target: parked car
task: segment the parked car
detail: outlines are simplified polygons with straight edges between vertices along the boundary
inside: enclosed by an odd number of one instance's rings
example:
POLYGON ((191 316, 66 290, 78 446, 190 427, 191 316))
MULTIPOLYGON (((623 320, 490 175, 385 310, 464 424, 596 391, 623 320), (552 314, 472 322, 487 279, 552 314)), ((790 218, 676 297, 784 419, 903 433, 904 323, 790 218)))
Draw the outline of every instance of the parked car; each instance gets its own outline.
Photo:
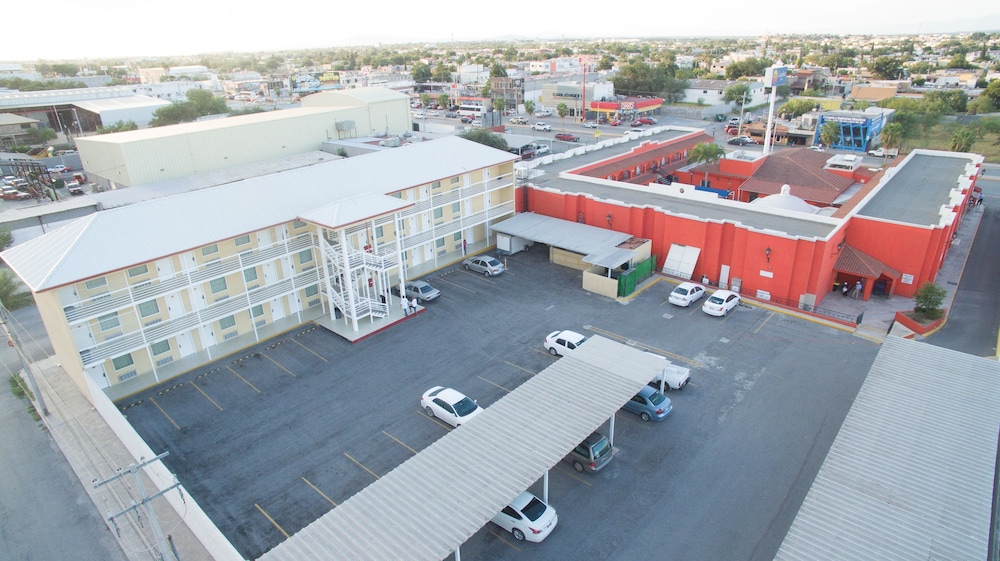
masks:
POLYGON ((535 122, 531 127, 532 130, 539 131, 543 131, 548 132, 552 130, 551 126, 544 122, 535 122))
POLYGON ((728 140, 727 143, 733 145, 739 145, 741 146, 746 145, 755 144, 752 138, 748 136, 738 136, 728 140))
POLYGON ((483 409, 473 400, 456 390, 440 386, 436 386, 426 391, 422 396, 420 403, 429 417, 441 419, 453 427, 457 427, 467 422, 481 413, 483 409))
POLYGON ((574 350, 583 344, 587 339, 585 336, 573 331, 565 330, 563 331, 555 331, 549 334, 543 341, 543 345, 550 354, 554 356, 562 356, 574 350))
POLYGON ((636 124, 637 122, 639 126, 644 125, 653 125, 657 122, 654 118, 648 117, 642 117, 637 119, 633 122, 633 126, 637 126, 636 124))
POLYGON ((83 185, 78 181, 75 180, 67 183, 68 192, 72 195, 80 195, 84 194, 83 185))
POLYGON ((473 118, 466 116, 462 116, 460 119, 461 122, 465 124, 471 124, 474 120, 473 118))
POLYGON ((817 152, 825 152, 825 149, 821 146, 817 145, 813 145, 808 148, 809 150, 817 152))
POLYGON ((510 125, 511 124, 518 125, 523 125, 528 123, 528 122, 527 118, 523 117, 514 117, 509 120, 510 125))
POLYGON ((630 123, 631 128, 632 127, 640 127, 644 125, 645 123, 639 120, 635 120, 630 123))
POLYGON ((536 145, 536 155, 540 155, 549 154, 551 150, 550 146, 544 144, 536 145))
POLYGON ((635 133, 640 134, 645 132, 644 129, 638 128, 633 128, 629 129, 628 133, 635 133))
POLYGON ((544 109, 540 109, 542 110, 539 110, 534 113, 535 117, 545 117, 552 116, 553 114, 551 110, 544 109))
POLYGON ((702 311, 709 315, 718 316, 725 316, 740 303, 740 296, 734 292, 727 290, 717 290, 706 300, 702 307, 702 311))
POLYGON ((558 140, 570 142, 575 142, 579 141, 579 136, 569 133, 558 133, 554 135, 554 139, 558 140))
POLYGON ((444 115, 447 118, 458 118, 458 113, 454 111, 446 111, 444 115))
POLYGON ((432 111, 428 111, 427 114, 429 116, 437 117, 441 116, 441 113, 440 112, 435 110, 430 110, 432 111))
POLYGON ((67 166, 60 164, 48 168, 48 173, 62 173, 71 170, 67 166))
POLYGON ((13 186, 14 182, 18 179, 18 177, 10 175, 6 176, 3 176, 3 183, 4 185, 13 186))
MULTIPOLYGON (((440 295, 440 291, 425 281, 415 280, 417 281, 407 281, 404 285, 405 296, 409 299, 415 298, 420 302, 425 302, 436 299, 440 295)), ((393 292, 398 295, 399 289, 398 285, 393 287, 393 292)))
POLYGON ((426 118, 426 114, 421 111, 417 111, 419 112, 413 112, 412 116, 413 116, 414 119, 424 119, 426 118))
POLYGON ((596 472, 602 469, 613 457, 613 449, 608 438, 599 433, 595 432, 572 450, 563 460, 572 464, 576 472, 596 472))
POLYGON ((740 121, 739 117, 734 116, 729 118, 728 123, 730 125, 740 126, 740 121))
POLYGON ((521 541, 542 542, 558 524, 558 518, 556 510, 529 492, 524 491, 490 521, 510 532, 516 540, 521 541))
POLYGON ((492 276, 504 272, 504 265, 497 259, 490 256, 477 256, 468 258, 463 261, 463 267, 467 270, 471 270, 477 272, 482 273, 486 276, 492 276))
POLYGON ((674 390, 678 390, 683 389, 690 380, 690 368, 676 365, 672 363, 665 357, 648 351, 644 351, 647 355, 664 360, 664 366, 647 384, 657 389, 662 393, 667 389, 674 390))
POLYGON ((672 405, 670 399, 665 396, 654 388, 647 385, 641 389, 635 396, 625 403, 624 408, 629 411, 638 414, 643 421, 648 421, 652 420, 661 421, 669 415, 672 410, 672 405))
POLYGON ((892 159, 899 155, 899 148, 891 148, 887 149, 883 147, 879 148, 874 150, 869 150, 868 153, 870 156, 877 157, 887 157, 890 159, 892 159))
POLYGON ((674 289, 670 294, 668 299, 670 303, 678 306, 687 307, 702 298, 706 292, 703 286, 695 283, 687 282, 683 282, 674 289))
POLYGON ((0 194, 0 198, 4 200, 26 200, 31 198, 31 195, 25 192, 19 190, 11 186, 4 186, 2 189, 2 194, 0 194))
POLYGON ((608 124, 611 126, 621 126, 623 122, 619 119, 612 119, 608 124))
POLYGON ((598 124, 595 122, 591 121, 587 121, 581 124, 585 128, 598 128, 598 124))
POLYGON ((739 132, 739 126, 735 125, 727 125, 725 128, 725 133, 731 135, 737 135, 739 132))

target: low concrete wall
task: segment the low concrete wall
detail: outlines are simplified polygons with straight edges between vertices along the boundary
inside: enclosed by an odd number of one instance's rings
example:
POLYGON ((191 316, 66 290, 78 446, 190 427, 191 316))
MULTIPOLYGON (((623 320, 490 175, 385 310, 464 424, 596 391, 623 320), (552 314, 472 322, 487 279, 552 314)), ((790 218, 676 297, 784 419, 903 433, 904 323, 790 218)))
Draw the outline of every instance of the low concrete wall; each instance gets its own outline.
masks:
POLYGON ((587 271, 592 265, 582 262, 582 255, 557 248, 551 246, 549 258, 551 263, 582 271, 587 271))
POLYGON ((592 266, 583 272, 583 286, 584 290, 612 298, 616 298, 618 290, 618 279, 606 277, 607 269, 601 266, 592 266))

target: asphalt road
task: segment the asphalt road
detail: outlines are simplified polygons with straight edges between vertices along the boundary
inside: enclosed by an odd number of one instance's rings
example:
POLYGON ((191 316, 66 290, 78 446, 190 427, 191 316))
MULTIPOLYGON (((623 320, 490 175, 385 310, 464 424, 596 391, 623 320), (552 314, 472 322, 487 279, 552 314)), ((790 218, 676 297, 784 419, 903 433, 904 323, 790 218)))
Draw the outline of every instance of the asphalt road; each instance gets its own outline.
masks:
POLYGON ((947 322, 941 329, 925 340, 930 344, 959 351, 977 356, 996 357, 1000 322, 1000 262, 993 251, 1000 243, 1000 166, 986 166, 986 175, 976 183, 983 189, 984 205, 970 212, 984 212, 949 313, 947 322))
MULTIPOLYGON (((565 463, 551 470, 550 497, 560 514, 560 525, 543 544, 516 544, 510 536, 489 523, 462 546, 463 559, 646 558, 761 560, 773 558, 877 352, 877 345, 848 333, 750 306, 739 307, 726 318, 708 317, 696 306, 684 310, 665 303, 673 284, 661 280, 627 304, 583 292, 578 271, 547 264, 542 248, 508 257, 511 271, 491 279, 452 267, 424 278, 444 292, 423 314, 353 346, 318 327, 306 326, 118 403, 155 452, 171 451, 165 462, 243 555, 255 558, 377 479, 450 430, 420 410, 419 395, 434 384, 455 387, 487 407, 555 360, 542 349, 542 337, 559 328, 595 333, 666 354, 693 368, 691 385, 670 395, 675 411, 663 423, 643 423, 632 413, 618 412, 615 439, 618 455, 600 474, 578 475, 565 463)), ((565 402, 552 405, 572 410, 573 390, 567 387, 565 402)))
MULTIPOLYGON (((126 557, 76 475, 41 423, 31 419, 26 399, 16 399, 5 382, 0 391, 0 485, 0 559, 7 561, 59 560, 64 559, 125 561, 126 557)), ((18 330, 27 352, 37 359, 51 352, 36 307, 15 311, 9 323, 18 330)), ((5 378, 21 368, 14 349, 3 344, 0 353, 5 378)))

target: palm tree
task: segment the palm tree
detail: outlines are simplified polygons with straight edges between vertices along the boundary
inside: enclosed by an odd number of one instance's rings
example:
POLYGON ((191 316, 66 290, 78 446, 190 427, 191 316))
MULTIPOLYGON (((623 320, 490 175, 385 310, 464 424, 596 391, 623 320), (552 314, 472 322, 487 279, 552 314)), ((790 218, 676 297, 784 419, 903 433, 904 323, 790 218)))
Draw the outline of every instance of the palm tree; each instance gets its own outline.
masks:
POLYGON ((888 159, 890 149, 899 147, 902 141, 903 129, 902 125, 899 123, 889 123, 883 127, 880 134, 882 145, 884 149, 884 162, 888 159))
POLYGON ((970 151, 976 139, 975 134, 971 128, 967 126, 962 126, 954 131, 950 139, 950 149, 955 152, 966 152, 970 151))
MULTIPOLYGON (((720 146, 714 143, 701 143, 693 147, 688 153, 688 162, 694 164, 698 164, 702 163, 711 164, 716 162, 721 159, 726 155, 726 151, 720 146)), ((705 183, 708 184, 708 170, 706 167, 705 174, 705 183)))
POLYGON ((525 100, 524 103, 525 111, 531 119, 535 111, 535 103, 531 100, 525 100))
POLYGON ((565 118, 568 114, 569 110, 568 106, 564 103, 559 103, 556 108, 557 115, 562 119, 562 127, 565 131, 565 118))
POLYGON ((8 269, 4 268, 0 270, 0 302, 6 309, 13 310, 33 304, 33 297, 30 292, 23 290, 23 286, 18 278, 8 269))
POLYGON ((841 139, 841 128, 840 123, 831 121, 823 125, 820 130, 820 139, 821 143, 828 148, 831 147, 841 139))

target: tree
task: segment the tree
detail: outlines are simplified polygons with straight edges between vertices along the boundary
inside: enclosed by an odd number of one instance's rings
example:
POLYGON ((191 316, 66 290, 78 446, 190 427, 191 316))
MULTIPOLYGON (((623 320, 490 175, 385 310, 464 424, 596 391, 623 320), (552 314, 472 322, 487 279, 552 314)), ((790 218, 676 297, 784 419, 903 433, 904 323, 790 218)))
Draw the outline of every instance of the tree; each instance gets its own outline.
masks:
POLYGON ((430 68, 426 63, 418 62, 413 65, 411 72, 414 82, 420 83, 432 80, 432 73, 430 68))
POLYGON ((138 126, 133 120, 125 121, 120 120, 111 125, 101 127, 97 130, 97 134, 105 134, 133 130, 138 130, 138 126))
POLYGON ((565 118, 568 114, 569 110, 568 106, 564 103, 559 103, 556 107, 556 112, 562 120, 563 125, 563 129, 565 129, 565 118))
POLYGON ((823 145, 829 147, 839 143, 841 139, 841 127, 840 123, 832 121, 828 121, 820 128, 820 140, 823 145))
POLYGON ((54 139, 58 136, 54 129, 46 127, 44 128, 31 128, 27 130, 27 135, 32 144, 43 144, 50 140, 54 139))
POLYGON ((689 87, 690 83, 688 80, 679 78, 667 78, 664 81, 660 95, 662 96, 667 103, 676 103, 681 101, 685 98, 686 94, 685 90, 689 87))
POLYGON ((816 107, 816 102, 812 100, 802 99, 793 99, 779 106, 777 112, 780 115, 784 115, 792 117, 798 117, 806 113, 813 111, 816 107))
POLYGON ((501 98, 496 98, 493 102, 494 109, 502 115, 506 107, 505 99, 501 98))
POLYGON ((524 102, 525 112, 528 114, 529 118, 534 114, 535 108, 535 103, 531 100, 525 100, 524 102))
POLYGON ((438 64, 434 69, 431 78, 437 82, 452 82, 452 73, 454 70, 453 66, 442 64, 438 64))
POLYGON ((898 148, 902 142, 903 127, 897 123, 889 123, 883 127, 880 134, 882 145, 886 148, 898 148))
MULTIPOLYGON (((712 164, 723 158, 726 154, 725 150, 717 144, 713 143, 700 143, 693 147, 688 153, 688 162, 696 164, 704 163, 708 164, 712 164)), ((708 170, 706 167, 705 174, 705 182, 708 183, 708 170)))
POLYGON ((449 98, 447 94, 440 94, 437 99, 438 105, 444 108, 450 107, 449 106, 449 98))
POLYGON ((228 112, 228 106, 223 98, 215 96, 211 91, 202 89, 190 89, 185 93, 189 103, 191 103, 198 116, 202 116, 223 114, 228 112))
POLYGON ((993 106, 1000 107, 1000 79, 995 79, 990 82, 979 98, 986 97, 992 101, 993 106))
POLYGON ((490 73, 490 78, 499 77, 507 77, 508 75, 504 67, 498 62, 494 62, 491 68, 490 73))
POLYGON ((468 140, 505 151, 508 151, 508 145, 505 139, 498 134, 494 133, 488 129, 482 128, 472 129, 459 135, 459 136, 468 140))
POLYGON ((0 228, 0 251, 4 250, 10 247, 13 243, 13 236, 11 231, 7 228, 0 228))
POLYGON ((917 315, 927 319, 939 319, 943 314, 941 307, 947 294, 946 290, 933 283, 926 282, 917 289, 914 295, 914 300, 915 306, 914 311, 917 315))
POLYGON ((725 88, 723 95, 723 101, 728 102, 735 102, 738 107, 742 107, 743 104, 750 95, 749 85, 745 83, 741 82, 725 88))
POLYGON ((953 132, 949 140, 950 150, 956 152, 969 152, 975 142, 976 138, 974 130, 968 126, 960 126, 953 132))
POLYGON ((881 79, 898 79, 902 76, 903 70, 901 63, 897 58, 885 56, 875 58, 871 64, 870 69, 876 78, 881 79))
POLYGON ((430 94, 426 93, 421 93, 419 96, 420 101, 423 107, 426 108, 429 106, 431 98, 430 94))
POLYGON ((19 278, 11 271, 5 268, 0 268, 0 301, 6 309, 13 310, 27 306, 34 302, 32 294, 28 291, 24 290, 19 278))

